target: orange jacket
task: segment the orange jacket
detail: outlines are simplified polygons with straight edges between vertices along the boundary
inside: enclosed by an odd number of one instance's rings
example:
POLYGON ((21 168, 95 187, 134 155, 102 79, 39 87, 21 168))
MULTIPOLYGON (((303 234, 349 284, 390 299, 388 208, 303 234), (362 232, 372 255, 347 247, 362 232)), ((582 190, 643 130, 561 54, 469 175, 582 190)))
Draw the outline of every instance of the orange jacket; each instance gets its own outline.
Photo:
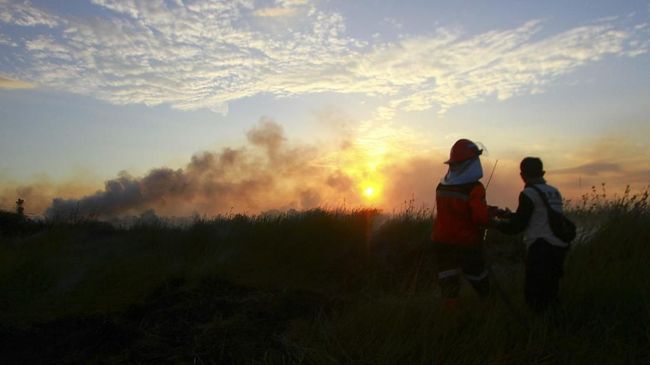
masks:
POLYGON ((485 192, 483 185, 479 182, 473 183, 458 185, 445 185, 439 184, 436 190, 437 215, 434 222, 434 226, 432 234, 432 240, 437 243, 464 245, 471 245, 481 242, 483 229, 488 225, 488 207, 486 203, 485 192))

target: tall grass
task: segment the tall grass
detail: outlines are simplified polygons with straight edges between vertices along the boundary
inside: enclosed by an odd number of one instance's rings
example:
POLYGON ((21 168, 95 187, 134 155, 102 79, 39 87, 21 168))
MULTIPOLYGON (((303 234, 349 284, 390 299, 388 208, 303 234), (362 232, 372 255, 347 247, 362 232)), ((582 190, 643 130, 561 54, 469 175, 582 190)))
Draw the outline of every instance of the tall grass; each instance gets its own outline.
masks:
POLYGON ((20 323, 72 314, 116 310, 143 299, 147 294, 170 278, 183 277, 191 282, 207 276, 219 276, 236 283, 262 288, 305 289, 327 293, 339 293, 358 290, 363 286, 373 264, 371 258, 372 222, 379 214, 377 210, 340 211, 330 212, 315 210, 299 213, 249 217, 241 215, 198 220, 188 228, 180 228, 159 223, 135 225, 127 229, 118 229, 96 222, 83 222, 53 225, 28 236, 3 237, 0 246, 0 286, 4 292, 0 317, 5 321, 20 323))
POLYGON ((467 289, 463 294, 464 307, 460 312, 451 314, 441 311, 433 290, 418 291, 415 295, 377 293, 354 301, 344 309, 332 316, 320 319, 311 329, 310 336, 300 339, 305 346, 307 363, 328 364, 340 363, 395 364, 650 364, 650 283, 647 279, 650 274, 650 212, 648 208, 648 194, 630 195, 629 191, 624 196, 611 200, 601 195, 581 206, 570 208, 569 214, 581 222, 598 221, 596 229, 575 244, 568 257, 566 274, 562 284, 562 305, 542 317, 528 312, 522 302, 522 266, 512 260, 523 253, 520 246, 493 232, 487 245, 492 265, 511 265, 506 276, 491 277, 505 285, 517 311, 524 313, 527 324, 521 325, 510 307, 503 304, 498 295, 481 302, 467 289))
MULTIPOLYGON (((238 363, 373 364, 541 364, 562 363, 591 364, 650 363, 650 265, 650 216, 647 193, 608 199, 595 191, 591 197, 571 207, 569 214, 583 227, 582 236, 569 252, 559 308, 544 316, 529 314, 522 297, 522 260, 525 250, 519 238, 488 232, 486 248, 494 276, 515 307, 505 306, 498 294, 481 301, 465 284, 461 293, 462 307, 456 314, 441 311, 435 279, 435 258, 429 241, 432 219, 430 211, 410 209, 390 217, 376 210, 319 211, 253 216, 236 215, 197 220, 183 228, 155 220, 143 221, 124 229, 93 221, 42 225, 0 236, 0 340, 3 328, 24 334, 47 323, 62 327, 72 319, 99 315, 132 335, 123 348, 134 348, 150 357, 140 358, 123 350, 104 350, 127 362, 158 362, 151 359, 186 362, 226 359, 238 363), (322 309, 313 317, 280 315, 313 305, 322 309), (179 325, 185 335, 171 350, 160 338, 173 338, 179 325), (213 343, 227 339, 226 330, 239 342, 217 346, 213 343), (267 328, 271 337, 252 335, 256 328, 267 328), (214 286, 212 277, 230 284, 214 286), (185 315, 199 311, 201 320, 185 315), (268 320, 283 324, 267 327, 268 320), (274 315, 260 308, 274 308, 274 315), (249 349, 236 357, 237 349, 249 349), (516 316, 524 316, 523 326, 516 316), (157 322, 174 323, 166 327, 157 322)), ((71 362, 102 358, 107 354, 91 351, 71 362)))

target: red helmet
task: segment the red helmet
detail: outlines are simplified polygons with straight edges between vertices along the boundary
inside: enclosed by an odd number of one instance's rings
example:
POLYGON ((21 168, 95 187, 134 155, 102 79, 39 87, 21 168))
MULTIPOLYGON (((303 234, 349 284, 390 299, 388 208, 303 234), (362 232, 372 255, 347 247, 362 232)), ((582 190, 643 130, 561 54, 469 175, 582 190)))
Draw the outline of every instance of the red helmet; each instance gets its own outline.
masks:
POLYGON ((453 164, 458 163, 477 157, 481 155, 483 151, 473 142, 467 139, 459 139, 452 147, 450 153, 450 157, 448 161, 445 161, 446 164, 453 164))

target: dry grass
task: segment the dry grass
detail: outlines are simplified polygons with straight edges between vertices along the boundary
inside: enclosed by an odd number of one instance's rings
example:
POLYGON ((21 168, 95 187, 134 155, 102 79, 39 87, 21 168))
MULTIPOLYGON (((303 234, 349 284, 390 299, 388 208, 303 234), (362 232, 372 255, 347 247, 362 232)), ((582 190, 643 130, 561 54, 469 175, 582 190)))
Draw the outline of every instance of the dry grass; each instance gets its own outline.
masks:
POLYGON ((429 242, 432 212, 409 207, 398 215, 386 216, 375 210, 337 211, 317 210, 251 217, 238 215, 195 220, 183 228, 160 221, 144 220, 128 228, 118 228, 98 222, 80 220, 73 223, 26 223, 19 229, 3 230, 0 243, 0 349, 8 360, 46 362, 57 356, 69 363, 162 363, 445 364, 619 364, 650 363, 650 281, 643 279, 650 275, 650 216, 647 193, 610 198, 595 190, 578 204, 571 204, 570 214, 580 223, 582 235, 569 254, 561 295, 563 304, 552 314, 540 317, 527 312, 521 297, 523 247, 518 239, 490 232, 486 248, 498 280, 530 325, 524 328, 497 296, 481 303, 465 285, 462 294, 463 308, 452 316, 440 310, 435 279, 434 257, 429 242), (75 346, 74 338, 87 338, 75 346))

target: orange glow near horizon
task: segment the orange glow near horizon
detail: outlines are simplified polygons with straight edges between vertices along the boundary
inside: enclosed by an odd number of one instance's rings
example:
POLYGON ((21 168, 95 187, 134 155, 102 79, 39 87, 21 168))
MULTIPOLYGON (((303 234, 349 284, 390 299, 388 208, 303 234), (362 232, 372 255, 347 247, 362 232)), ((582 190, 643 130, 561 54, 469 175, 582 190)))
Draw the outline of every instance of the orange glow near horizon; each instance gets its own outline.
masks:
POLYGON ((364 136, 360 137, 355 140, 351 147, 337 152, 339 164, 339 168, 348 176, 352 179, 358 198, 367 203, 378 204, 383 204, 385 199, 382 193, 385 189, 387 177, 385 176, 384 167, 396 160, 404 157, 402 152, 391 147, 397 142, 397 138, 385 136, 379 138, 374 134, 379 131, 376 129, 364 136))

